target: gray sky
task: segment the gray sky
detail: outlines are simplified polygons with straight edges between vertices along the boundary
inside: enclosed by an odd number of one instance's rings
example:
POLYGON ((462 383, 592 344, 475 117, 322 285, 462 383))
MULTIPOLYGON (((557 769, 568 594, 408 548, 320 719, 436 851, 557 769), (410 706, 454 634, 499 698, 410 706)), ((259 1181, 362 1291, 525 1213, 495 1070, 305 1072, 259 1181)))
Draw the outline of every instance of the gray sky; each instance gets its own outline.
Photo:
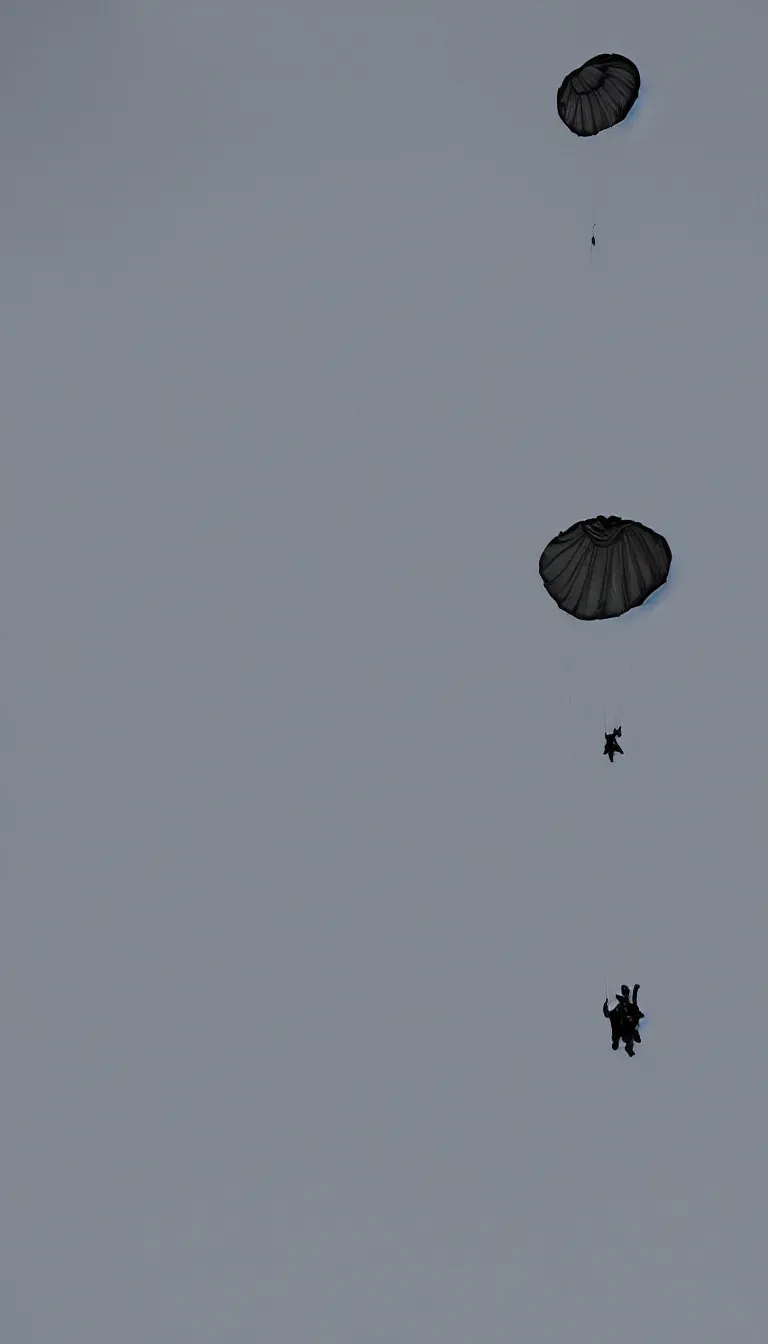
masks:
POLYGON ((0 360, 0 628, 3 656, 0 1335, 14 1344, 457 1344, 762 1341, 768 1304, 764 1007, 766 768, 765 422, 768 309, 764 6, 586 0, 584 4, 147 0, 22 4, 6 5, 0 27, 0 132, 3 161, 0 360), (539 551, 559 529, 599 511, 637 518, 667 535, 676 558, 669 585, 646 610, 591 628, 560 614, 537 578, 539 551), (638 116, 618 131, 581 143, 557 119, 554 93, 569 69, 605 49, 633 57, 645 82, 638 116), (606 980, 638 979, 649 1026, 635 1061, 613 1054, 601 1010, 606 980), (626 755, 611 768, 601 755, 603 718, 622 714, 626 755), (598 248, 588 264, 594 190, 598 248))

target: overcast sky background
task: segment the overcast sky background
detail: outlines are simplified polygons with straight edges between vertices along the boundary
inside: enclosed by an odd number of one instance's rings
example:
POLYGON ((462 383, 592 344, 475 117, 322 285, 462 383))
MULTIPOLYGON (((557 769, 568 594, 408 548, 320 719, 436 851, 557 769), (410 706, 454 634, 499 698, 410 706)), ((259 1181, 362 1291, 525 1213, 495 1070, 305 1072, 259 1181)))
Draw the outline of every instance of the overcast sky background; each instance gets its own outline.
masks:
POLYGON ((768 1185, 764 1020, 766 780, 766 356, 768 305, 765 79, 768 13, 760 3, 345 0, 13 1, 0 19, 1 270, 0 380, 0 633, 2 637, 0 1335, 11 1344, 561 1344, 764 1340, 768 1185), (560 614, 537 577, 540 550, 561 528, 602 511, 639 519, 667 536, 675 557, 669 585, 641 612, 591 627, 560 614), (619 130, 582 143, 556 117, 555 92, 568 70, 604 50, 630 55, 644 78, 638 114, 619 130), (638 980, 649 1024, 635 1060, 613 1054, 601 1007, 606 981, 638 980), (612 768, 602 756, 604 716, 622 715, 625 755, 612 768), (589 264, 594 189, 598 246, 589 264))

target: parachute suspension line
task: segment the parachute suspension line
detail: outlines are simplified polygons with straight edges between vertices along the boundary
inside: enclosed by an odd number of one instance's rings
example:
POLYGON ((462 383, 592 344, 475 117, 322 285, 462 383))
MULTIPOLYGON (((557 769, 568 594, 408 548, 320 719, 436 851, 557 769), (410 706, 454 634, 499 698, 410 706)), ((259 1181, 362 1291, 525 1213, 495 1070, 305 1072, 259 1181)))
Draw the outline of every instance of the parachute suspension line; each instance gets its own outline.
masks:
MULTIPOLYGON (((611 732, 614 732, 622 726, 622 722, 621 707, 619 703, 617 712, 613 713, 610 719, 612 725, 611 732)), ((606 708, 606 700, 603 699, 604 732, 607 736, 609 732, 608 725, 609 719, 606 708)), ((611 707, 615 709, 615 702, 611 702, 611 707)))
MULTIPOLYGON (((568 687, 568 726, 571 727, 573 723, 572 688, 572 680, 570 670, 566 661, 566 679, 568 687)), ((571 764, 574 769, 576 765, 575 744, 571 734, 570 741, 570 748, 571 764)))
POLYGON ((592 221, 589 251, 590 266, 592 262, 592 257, 596 244, 596 230, 597 226, 596 213, 596 170, 593 164, 592 175, 592 221))

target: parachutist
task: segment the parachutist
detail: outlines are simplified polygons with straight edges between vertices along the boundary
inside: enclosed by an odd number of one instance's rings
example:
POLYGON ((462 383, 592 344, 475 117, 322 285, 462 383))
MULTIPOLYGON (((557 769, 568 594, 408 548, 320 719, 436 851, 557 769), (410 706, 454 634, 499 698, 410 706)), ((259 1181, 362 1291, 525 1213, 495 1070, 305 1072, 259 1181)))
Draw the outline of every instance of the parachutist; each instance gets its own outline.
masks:
POLYGON ((617 740, 621 735, 621 727, 619 726, 610 733, 605 733, 604 755, 608 756, 611 763, 613 763, 615 753, 623 754, 623 750, 617 740))
POLYGON ((639 1022, 645 1017, 637 1004, 637 997, 640 985, 635 983, 630 1000, 629 985, 621 985, 621 993, 616 996, 617 1000, 613 1009, 609 1010, 607 997, 603 1006, 603 1015, 611 1022, 612 1048, 616 1052, 622 1042, 629 1057, 633 1057, 635 1044, 640 1044, 639 1022))

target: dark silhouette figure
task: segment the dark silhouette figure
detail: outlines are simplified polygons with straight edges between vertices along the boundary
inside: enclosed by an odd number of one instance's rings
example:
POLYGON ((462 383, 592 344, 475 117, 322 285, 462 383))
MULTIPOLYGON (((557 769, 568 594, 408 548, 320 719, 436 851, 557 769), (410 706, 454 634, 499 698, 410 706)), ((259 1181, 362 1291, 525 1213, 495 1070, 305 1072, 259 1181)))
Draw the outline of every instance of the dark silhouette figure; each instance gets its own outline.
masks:
POLYGON ((613 763, 615 753, 623 754, 623 749, 619 744, 617 739, 621 737, 622 733, 621 727, 619 726, 610 733, 605 733, 605 738, 604 755, 608 755, 610 762, 613 763))
POLYGON ((634 1055, 634 1045, 642 1043, 638 1027, 644 1015, 637 1005, 637 997, 640 984, 635 984, 630 998, 629 985, 622 985, 616 1004, 612 1010, 608 1010, 608 1000, 604 1000, 603 1015, 611 1022, 612 1048, 615 1052, 623 1042, 627 1054, 631 1057, 634 1055))

